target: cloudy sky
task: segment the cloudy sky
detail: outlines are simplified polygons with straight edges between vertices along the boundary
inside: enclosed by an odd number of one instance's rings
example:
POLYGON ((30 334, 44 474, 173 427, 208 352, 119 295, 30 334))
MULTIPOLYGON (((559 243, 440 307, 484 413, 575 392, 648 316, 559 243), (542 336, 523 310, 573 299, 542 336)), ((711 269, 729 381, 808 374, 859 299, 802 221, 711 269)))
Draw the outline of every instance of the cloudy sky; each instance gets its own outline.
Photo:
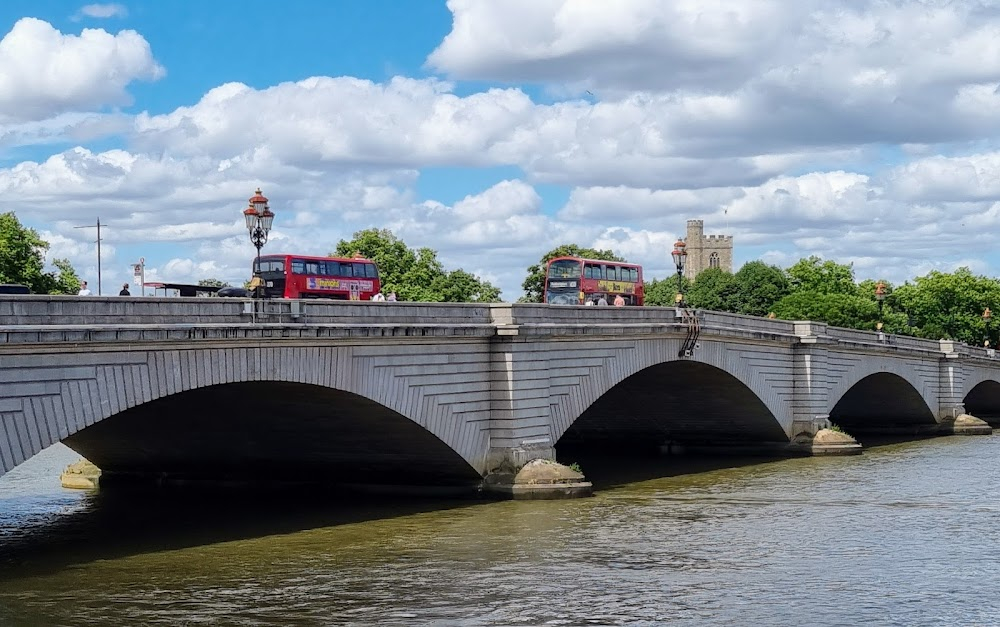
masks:
POLYGON ((62 0, 3 0, 0 11, 0 211, 12 210, 51 243, 50 258, 67 257, 96 288, 95 229, 77 227, 102 223, 103 293, 115 293, 140 256, 146 259, 147 280, 190 282, 210 277, 241 283, 254 256, 240 213, 260 185, 278 216, 266 252, 325 254, 361 227, 389 228, 412 247, 430 246, 449 268, 462 267, 501 286, 505 300, 517 300, 526 267, 563 242, 611 249, 646 267, 647 278, 673 274, 669 251, 689 218, 704 218, 707 233, 734 234, 736 265, 758 258, 785 267, 810 254, 854 265, 857 278, 903 279, 966 265, 978 273, 997 275, 1000 261, 991 243, 1000 208, 1000 5, 997 0, 615 0, 468 0, 397 2, 393 0, 152 2, 83 5, 62 0))

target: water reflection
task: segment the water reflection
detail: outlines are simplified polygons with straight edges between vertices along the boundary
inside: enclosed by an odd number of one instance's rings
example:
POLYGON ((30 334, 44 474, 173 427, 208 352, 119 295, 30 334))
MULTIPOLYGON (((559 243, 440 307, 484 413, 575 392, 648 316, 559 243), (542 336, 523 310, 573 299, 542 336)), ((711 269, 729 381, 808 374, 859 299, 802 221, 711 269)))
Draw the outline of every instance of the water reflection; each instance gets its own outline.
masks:
MULTIPOLYGON (((1000 579, 998 503, 1000 473, 990 461, 1000 453, 1000 438, 951 438, 878 446, 859 458, 764 460, 579 460, 589 475, 604 477, 596 497, 572 501, 522 502, 344 500, 319 493, 196 495, 122 493, 90 496, 47 489, 10 488, 17 481, 0 478, 0 624, 174 625, 179 624, 397 624, 526 625, 549 624, 766 624, 770 625, 939 624, 992 624, 1000 606, 987 591, 1000 579)), ((57 474, 33 478, 39 485, 56 478, 57 474)))

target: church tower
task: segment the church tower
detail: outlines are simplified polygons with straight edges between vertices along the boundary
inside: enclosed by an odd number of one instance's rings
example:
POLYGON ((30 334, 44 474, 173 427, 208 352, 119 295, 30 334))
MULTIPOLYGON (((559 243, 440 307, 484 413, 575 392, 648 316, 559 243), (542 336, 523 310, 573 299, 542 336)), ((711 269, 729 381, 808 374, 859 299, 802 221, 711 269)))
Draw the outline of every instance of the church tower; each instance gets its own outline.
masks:
POLYGON ((701 271, 710 268, 719 268, 728 272, 732 272, 733 237, 729 235, 704 235, 704 227, 703 220, 688 220, 685 240, 687 255, 684 274, 689 280, 694 280, 701 271))

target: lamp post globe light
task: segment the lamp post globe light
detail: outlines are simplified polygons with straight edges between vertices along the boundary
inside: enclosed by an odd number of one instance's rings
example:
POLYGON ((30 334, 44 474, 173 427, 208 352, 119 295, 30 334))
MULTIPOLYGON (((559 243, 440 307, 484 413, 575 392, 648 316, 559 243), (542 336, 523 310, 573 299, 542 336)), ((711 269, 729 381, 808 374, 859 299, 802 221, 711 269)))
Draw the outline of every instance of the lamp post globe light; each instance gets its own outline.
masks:
POLYGON ((686 244, 682 239, 675 242, 674 248, 671 254, 672 258, 677 270, 678 286, 676 301, 680 307, 683 303, 683 288, 682 279, 687 255, 686 244))
POLYGON ((273 223, 275 214, 270 209, 267 198, 262 195, 261 189, 257 188, 254 195, 249 200, 249 205, 243 212, 251 243, 255 246, 257 253, 254 277, 251 283, 254 289, 254 294, 259 297, 264 295, 263 282, 260 278, 260 251, 266 242, 273 223))

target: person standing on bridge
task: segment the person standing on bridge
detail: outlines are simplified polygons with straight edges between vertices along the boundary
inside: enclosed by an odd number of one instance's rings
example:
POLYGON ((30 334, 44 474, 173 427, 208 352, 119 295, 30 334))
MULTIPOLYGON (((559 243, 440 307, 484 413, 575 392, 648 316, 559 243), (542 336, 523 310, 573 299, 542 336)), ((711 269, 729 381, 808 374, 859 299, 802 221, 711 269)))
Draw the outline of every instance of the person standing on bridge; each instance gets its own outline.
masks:
POLYGON ((119 296, 130 296, 130 293, 128 283, 124 283, 126 284, 123 284, 122 290, 120 291, 119 296))
POLYGON ((597 301, 597 306, 608 306, 608 302, 605 296, 602 293, 597 301))
POLYGON ((616 307, 624 307, 626 303, 625 300, 621 294, 617 294, 614 299, 613 304, 616 307))
POLYGON ((78 294, 78 295, 83 296, 89 296, 92 294, 88 286, 87 281, 82 281, 78 294))

